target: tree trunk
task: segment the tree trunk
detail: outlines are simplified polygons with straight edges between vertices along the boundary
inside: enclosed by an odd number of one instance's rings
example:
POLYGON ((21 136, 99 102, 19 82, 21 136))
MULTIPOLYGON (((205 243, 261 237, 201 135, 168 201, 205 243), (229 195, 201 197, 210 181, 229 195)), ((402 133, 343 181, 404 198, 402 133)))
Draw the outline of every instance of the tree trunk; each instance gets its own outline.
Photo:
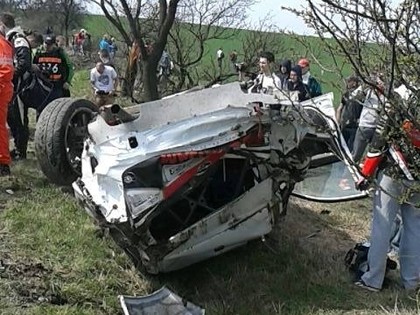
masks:
POLYGON ((134 85, 137 73, 137 62, 131 63, 128 62, 126 68, 124 79, 122 83, 122 96, 133 97, 134 85))
POLYGON ((157 62, 155 62, 149 59, 150 60, 143 61, 142 59, 143 77, 143 87, 144 99, 147 103, 147 101, 151 101, 159 99, 157 75, 157 62))
POLYGON ((66 24, 64 32, 65 41, 66 47, 69 47, 69 41, 68 30, 69 28, 67 24, 66 24))
POLYGON ((185 70, 182 66, 180 69, 179 80, 177 86, 177 90, 180 91, 181 91, 185 84, 187 74, 187 70, 185 70))

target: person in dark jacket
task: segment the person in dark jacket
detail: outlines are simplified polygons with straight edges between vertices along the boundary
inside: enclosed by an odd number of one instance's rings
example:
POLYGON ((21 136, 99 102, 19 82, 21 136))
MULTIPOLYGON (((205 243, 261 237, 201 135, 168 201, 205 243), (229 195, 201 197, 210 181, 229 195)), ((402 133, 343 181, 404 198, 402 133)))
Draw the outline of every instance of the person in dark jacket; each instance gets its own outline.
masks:
POLYGON ((298 100, 301 102, 309 99, 310 97, 309 91, 307 86, 302 82, 302 72, 300 66, 296 65, 297 66, 292 67, 290 73, 290 79, 288 82, 287 86, 287 90, 292 91, 298 91, 298 100))
POLYGON ((27 139, 29 139, 29 130, 24 128, 24 124, 27 123, 27 115, 28 107, 24 103, 20 97, 20 93, 29 83, 31 75, 30 73, 32 65, 31 60, 32 58, 30 45, 21 27, 15 25, 15 21, 13 16, 7 13, 0 14, 0 21, 5 25, 6 31, 6 39, 11 42, 14 48, 14 72, 13 79, 14 91, 12 100, 9 105, 7 121, 14 140, 15 149, 10 152, 12 159, 17 159, 26 158, 27 139), (25 117, 20 117, 22 112, 25 117))
POLYGON ((350 151, 354 150, 353 149, 353 145, 357 129, 358 128, 360 115, 363 107, 363 102, 366 96, 360 84, 360 79, 356 76, 351 76, 346 80, 346 84, 347 84, 345 93, 342 96, 341 103, 337 109, 336 116, 343 136, 345 140, 350 151))
POLYGON ((72 63, 65 52, 62 48, 57 47, 55 36, 51 34, 45 36, 44 41, 44 45, 35 55, 33 61, 34 65, 36 65, 43 75, 48 78, 53 87, 49 96, 43 104, 37 108, 37 114, 39 115, 48 103, 49 103, 55 99, 62 97, 70 96, 69 90, 72 77, 74 72, 72 63))
POLYGON ((308 59, 304 58, 298 61, 298 65, 301 67, 302 73, 302 79, 303 83, 307 85, 310 95, 311 98, 322 95, 322 89, 320 83, 311 75, 310 70, 310 64, 308 59))
POLYGON ((290 75, 290 71, 292 66, 292 64, 290 60, 283 60, 280 65, 280 70, 277 75, 280 78, 281 82, 281 88, 282 90, 286 90, 290 75))

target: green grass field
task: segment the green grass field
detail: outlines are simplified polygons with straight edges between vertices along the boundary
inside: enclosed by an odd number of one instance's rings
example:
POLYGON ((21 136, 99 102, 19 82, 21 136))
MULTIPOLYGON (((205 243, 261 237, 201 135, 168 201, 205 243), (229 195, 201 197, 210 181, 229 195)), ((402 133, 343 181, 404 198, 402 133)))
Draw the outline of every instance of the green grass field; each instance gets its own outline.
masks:
MULTIPOLYGON (((380 293, 369 293, 356 288, 352 285, 343 263, 344 254, 355 242, 367 236, 370 213, 368 200, 339 204, 319 204, 300 201, 294 198, 285 220, 278 225, 264 243, 258 240, 231 252, 173 273, 154 276, 142 275, 135 270, 126 256, 110 239, 95 227, 87 214, 76 203, 71 194, 49 184, 37 168, 36 161, 32 158, 13 165, 14 177, 0 180, 0 200, 2 205, 0 215, 0 314, 122 314, 117 301, 117 295, 141 295, 149 293, 165 285, 185 298, 205 308, 207 314, 329 314, 419 314, 417 297, 409 296, 398 287, 397 283, 380 293), (9 195, 5 189, 11 189, 15 194, 9 195), (324 210, 329 210, 331 214, 319 214, 324 210)), ((395 280, 399 277, 395 271, 391 276, 395 280)))

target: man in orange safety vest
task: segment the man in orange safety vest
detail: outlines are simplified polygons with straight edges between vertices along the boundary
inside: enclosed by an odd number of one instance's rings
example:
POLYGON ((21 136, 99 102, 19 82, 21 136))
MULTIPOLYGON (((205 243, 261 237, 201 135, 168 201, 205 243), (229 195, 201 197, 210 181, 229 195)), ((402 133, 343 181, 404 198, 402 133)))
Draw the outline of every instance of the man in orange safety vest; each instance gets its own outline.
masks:
POLYGON ((7 28, 0 18, 0 177, 10 175, 10 167, 9 165, 11 161, 9 147, 9 138, 8 131, 6 126, 8 106, 13 96, 13 82, 12 84, 14 70, 13 61, 13 46, 5 37, 7 28))

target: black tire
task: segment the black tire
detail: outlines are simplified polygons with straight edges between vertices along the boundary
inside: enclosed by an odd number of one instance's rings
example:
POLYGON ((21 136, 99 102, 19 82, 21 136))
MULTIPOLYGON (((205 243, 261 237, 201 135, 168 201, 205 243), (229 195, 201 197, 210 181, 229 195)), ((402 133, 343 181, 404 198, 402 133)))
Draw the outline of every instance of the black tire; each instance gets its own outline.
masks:
POLYGON ((37 158, 42 171, 51 182, 58 185, 69 185, 81 175, 80 157, 83 149, 83 143, 87 133, 86 127, 98 111, 97 106, 86 99, 60 98, 53 101, 44 109, 39 118, 36 126, 35 137, 35 149, 37 158))

